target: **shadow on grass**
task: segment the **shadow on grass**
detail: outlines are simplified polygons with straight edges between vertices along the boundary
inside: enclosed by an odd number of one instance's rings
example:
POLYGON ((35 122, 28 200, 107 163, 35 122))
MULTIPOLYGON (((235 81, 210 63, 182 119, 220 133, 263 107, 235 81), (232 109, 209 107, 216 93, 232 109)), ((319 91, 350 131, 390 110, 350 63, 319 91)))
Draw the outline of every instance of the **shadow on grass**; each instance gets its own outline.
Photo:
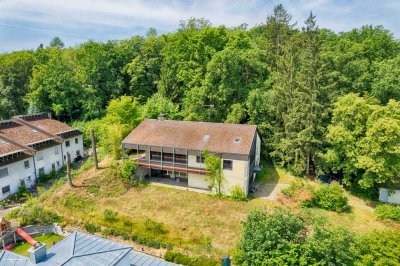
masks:
POLYGON ((278 183, 280 178, 280 177, 276 168, 272 161, 268 160, 269 161, 262 161, 261 164, 262 171, 258 174, 257 174, 255 182, 264 183, 278 183))

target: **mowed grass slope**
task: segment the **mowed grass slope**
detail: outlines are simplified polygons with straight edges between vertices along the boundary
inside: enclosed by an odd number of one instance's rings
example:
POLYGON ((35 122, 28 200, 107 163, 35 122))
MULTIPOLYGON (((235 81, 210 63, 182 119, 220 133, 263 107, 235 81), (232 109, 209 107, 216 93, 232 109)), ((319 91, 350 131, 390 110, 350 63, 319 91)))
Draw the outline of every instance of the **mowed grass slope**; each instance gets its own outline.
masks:
MULTIPOLYGON (((240 237, 241 222, 245 219, 248 212, 255 208, 269 208, 283 203, 269 201, 259 198, 252 199, 247 202, 237 202, 226 199, 219 199, 209 195, 188 191, 151 185, 143 188, 130 188, 121 180, 110 176, 107 169, 96 170, 91 169, 79 175, 75 181, 76 188, 69 188, 66 184, 49 196, 43 203, 49 206, 64 218, 67 224, 78 225, 85 223, 97 224, 103 228, 111 228, 122 231, 134 236, 138 236, 156 240, 184 251, 199 255, 211 255, 216 257, 232 253, 240 237), (117 213, 115 220, 107 220, 103 212, 107 209, 117 213)), ((373 209, 357 198, 351 196, 352 212, 340 214, 315 208, 309 210, 313 213, 325 216, 332 226, 342 226, 359 233, 366 233, 375 230, 400 229, 398 224, 379 221, 373 216, 373 209)), ((264 172, 260 179, 264 182, 290 182, 293 177, 280 168, 278 172, 270 171, 264 172)), ((272 169, 272 164, 266 169, 272 169)))

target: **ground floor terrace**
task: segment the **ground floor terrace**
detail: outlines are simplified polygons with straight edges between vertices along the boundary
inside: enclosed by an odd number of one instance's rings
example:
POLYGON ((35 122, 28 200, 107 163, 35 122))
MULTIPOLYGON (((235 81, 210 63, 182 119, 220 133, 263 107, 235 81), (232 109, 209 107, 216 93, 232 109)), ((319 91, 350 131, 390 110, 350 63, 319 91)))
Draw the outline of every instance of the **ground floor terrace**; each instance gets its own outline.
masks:
POLYGON ((210 173, 206 170, 203 158, 201 156, 200 152, 191 150, 149 146, 135 145, 128 148, 125 146, 124 158, 132 160, 138 163, 139 168, 137 174, 154 182, 172 185, 196 188, 206 190, 210 190, 209 182, 207 180, 207 174, 210 173))

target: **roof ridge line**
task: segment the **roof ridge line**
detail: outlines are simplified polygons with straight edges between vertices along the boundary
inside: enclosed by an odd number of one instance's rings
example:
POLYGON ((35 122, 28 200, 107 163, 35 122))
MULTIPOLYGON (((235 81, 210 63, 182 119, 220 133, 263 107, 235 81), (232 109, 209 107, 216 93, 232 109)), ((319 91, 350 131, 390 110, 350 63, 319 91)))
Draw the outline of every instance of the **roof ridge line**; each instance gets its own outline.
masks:
POLYGON ((127 254, 133 251, 133 248, 130 247, 130 250, 126 250, 128 251, 124 253, 123 256, 122 256, 113 263, 112 266, 114 266, 118 264, 122 259, 124 259, 127 254))
POLYGON ((60 137, 56 135, 50 133, 42 129, 31 124, 27 122, 21 118, 17 117, 12 117, 12 121, 16 122, 16 123, 30 128, 36 130, 41 133, 49 137, 53 138, 56 142, 61 143, 63 142, 63 139, 60 137))
POLYGON ((73 237, 74 238, 73 241, 73 247, 71 257, 73 257, 75 252, 76 241, 77 235, 77 231, 76 231, 72 234, 74 234, 73 237))

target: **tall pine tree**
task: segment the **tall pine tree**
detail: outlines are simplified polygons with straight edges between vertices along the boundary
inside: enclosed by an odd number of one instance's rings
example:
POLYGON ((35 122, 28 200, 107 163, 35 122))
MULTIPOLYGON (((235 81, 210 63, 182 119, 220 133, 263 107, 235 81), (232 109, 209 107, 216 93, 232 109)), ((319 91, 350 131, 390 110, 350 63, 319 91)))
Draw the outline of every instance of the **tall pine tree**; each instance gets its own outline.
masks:
POLYGON ((282 55, 278 58, 277 65, 273 88, 276 107, 276 114, 277 126, 274 131, 273 145, 274 149, 273 155, 281 160, 282 163, 289 166, 296 172, 310 174, 310 166, 320 144, 323 133, 323 128, 321 125, 324 115, 322 87, 322 64, 320 58, 320 42, 318 36, 318 27, 316 26, 315 17, 311 14, 304 24, 306 24, 301 33, 293 35, 288 41, 282 44, 282 55))

